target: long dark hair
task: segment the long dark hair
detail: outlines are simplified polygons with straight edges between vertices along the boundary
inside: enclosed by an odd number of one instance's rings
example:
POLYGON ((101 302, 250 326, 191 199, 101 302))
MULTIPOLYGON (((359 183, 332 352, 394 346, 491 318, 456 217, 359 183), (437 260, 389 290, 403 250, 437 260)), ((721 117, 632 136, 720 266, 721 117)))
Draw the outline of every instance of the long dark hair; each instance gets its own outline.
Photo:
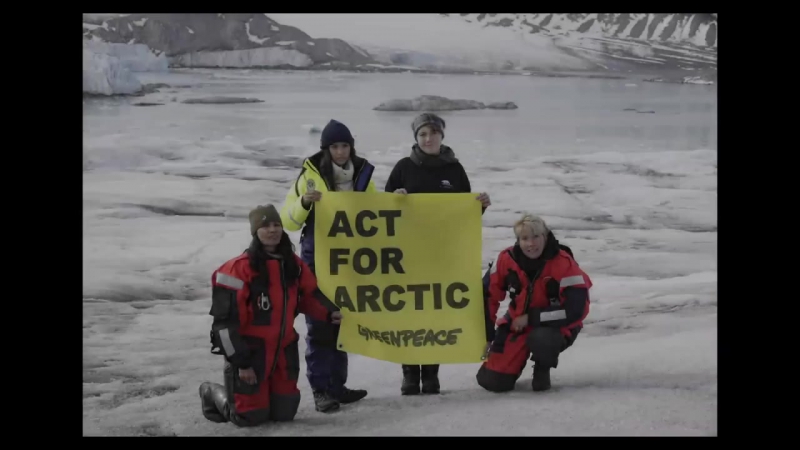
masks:
MULTIPOLYGON (((298 280, 300 269, 295 256, 295 247, 287 233, 283 230, 280 241, 276 247, 276 253, 280 255, 284 262, 284 275, 287 285, 291 285, 298 280)), ((269 279, 266 264, 268 256, 264 247, 256 234, 252 240, 247 251, 250 267, 262 277, 269 284, 269 279)))
MULTIPOLYGON (((333 163, 329 146, 321 149, 322 151, 322 156, 319 169, 322 176, 329 186, 331 191, 336 191, 336 185, 333 174, 333 163)), ((351 164, 355 165, 356 151, 355 146, 350 146, 350 153, 349 157, 351 164)))

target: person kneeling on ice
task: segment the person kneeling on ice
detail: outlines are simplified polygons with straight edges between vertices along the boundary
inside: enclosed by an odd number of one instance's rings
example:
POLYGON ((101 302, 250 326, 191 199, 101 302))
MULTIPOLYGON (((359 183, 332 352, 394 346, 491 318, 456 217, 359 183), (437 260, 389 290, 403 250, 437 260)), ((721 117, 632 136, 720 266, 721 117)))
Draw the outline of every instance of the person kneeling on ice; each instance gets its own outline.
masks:
POLYGON ((527 358, 534 362, 532 386, 534 391, 543 391, 551 388, 550 369, 558 366, 559 355, 573 344, 589 311, 589 289, 593 286, 590 278, 579 266, 568 247, 559 243, 542 218, 531 215, 525 215, 513 225, 517 241, 514 245, 502 251, 484 276, 484 294, 486 298, 487 320, 488 359, 482 364, 476 376, 479 385, 488 391, 501 392, 513 390, 525 367, 527 358), (507 313, 498 321, 497 316, 500 302, 504 300, 507 292, 511 297, 507 313))
POLYGON ((308 267, 294 252, 294 246, 283 228, 279 213, 273 205, 255 207, 249 214, 250 228, 252 239, 250 246, 244 253, 226 262, 212 273, 212 304, 210 313, 213 317, 211 336, 212 353, 224 355, 224 385, 204 381, 199 389, 203 415, 212 422, 231 422, 240 427, 259 425, 269 421, 290 421, 294 419, 301 398, 297 386, 300 370, 298 336, 293 325, 298 312, 326 322, 339 323, 342 317, 337 307, 318 290, 316 278, 308 267))

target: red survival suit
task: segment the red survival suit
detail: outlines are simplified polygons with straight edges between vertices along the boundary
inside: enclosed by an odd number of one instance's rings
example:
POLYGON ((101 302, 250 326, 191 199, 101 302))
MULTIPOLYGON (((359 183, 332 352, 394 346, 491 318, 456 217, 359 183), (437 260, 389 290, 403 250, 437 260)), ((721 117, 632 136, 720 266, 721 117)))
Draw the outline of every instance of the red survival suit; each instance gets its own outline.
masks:
POLYGON ((516 381, 524 370, 528 357, 544 370, 557 367, 559 354, 572 345, 589 311, 588 289, 593 285, 587 274, 580 268, 567 247, 559 244, 550 231, 543 253, 538 260, 527 259, 533 268, 533 275, 526 274, 522 266, 524 257, 518 245, 511 246, 502 251, 488 273, 487 317, 491 321, 486 332, 493 331, 488 337, 491 342, 487 361, 482 364, 477 375, 478 383, 487 390, 499 392, 513 389, 516 381), (514 333, 509 329, 514 318, 528 314, 528 325, 520 332, 514 333), (511 297, 507 313, 498 322, 497 315, 500 303, 505 299, 507 291, 511 297), (494 330, 495 323, 499 326, 494 330), (532 262, 538 262, 538 267, 532 262))
MULTIPOLYGON (((300 370, 298 336, 293 325, 298 312, 322 321, 331 321, 331 312, 338 309, 318 290, 316 278, 307 265, 297 256, 293 255, 300 270, 299 279, 287 286, 283 260, 271 258, 267 260, 268 283, 250 267, 247 252, 221 265, 212 275, 212 307, 210 313, 214 318, 211 334, 212 353, 225 355, 225 390, 212 399, 219 413, 215 415, 210 405, 204 399, 203 412, 209 420, 223 422, 227 419, 239 426, 253 426, 269 420, 284 421, 293 420, 300 402, 300 394, 297 385, 300 370), (238 368, 253 368, 258 384, 250 385, 239 379, 238 368)), ((201 385, 201 398, 205 395, 201 385)))

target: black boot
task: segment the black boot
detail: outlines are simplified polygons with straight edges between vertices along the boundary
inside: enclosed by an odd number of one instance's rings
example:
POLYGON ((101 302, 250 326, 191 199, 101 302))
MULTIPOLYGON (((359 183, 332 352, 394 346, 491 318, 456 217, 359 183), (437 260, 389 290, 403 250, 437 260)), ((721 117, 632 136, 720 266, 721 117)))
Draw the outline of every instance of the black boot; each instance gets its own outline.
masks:
POLYGON ((228 403, 227 394, 225 387, 217 383, 203 382, 199 388, 199 393, 201 400, 202 408, 202 412, 205 418, 213 422, 222 423, 229 421, 230 408, 228 403))
POLYGON ((401 395, 418 395, 420 392, 420 366, 416 365, 402 365, 403 375, 403 379, 401 389, 401 395))
POLYGON ((537 363, 534 366, 532 383, 532 387, 533 391, 544 391, 550 389, 551 385, 550 378, 550 368, 537 363))
POLYGON ((347 404, 352 403, 358 401, 362 399, 367 396, 367 391, 362 389, 352 390, 342 386, 341 392, 337 396, 337 400, 342 404, 347 404))
POLYGON ((440 385, 438 377, 439 365, 423 365, 421 368, 422 393, 427 394, 439 394, 440 390, 440 385))
POLYGON ((316 411, 325 413, 332 412, 339 409, 340 405, 339 401, 332 397, 326 392, 322 391, 314 391, 313 395, 314 397, 315 407, 316 411))

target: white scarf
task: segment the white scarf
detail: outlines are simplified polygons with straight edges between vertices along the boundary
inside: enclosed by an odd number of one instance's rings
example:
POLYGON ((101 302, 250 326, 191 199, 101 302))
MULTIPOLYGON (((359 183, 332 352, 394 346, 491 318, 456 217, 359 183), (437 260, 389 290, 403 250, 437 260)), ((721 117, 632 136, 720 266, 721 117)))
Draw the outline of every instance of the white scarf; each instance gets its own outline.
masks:
POLYGON ((337 191, 353 191, 353 181, 354 167, 351 161, 349 159, 343 168, 332 162, 334 181, 337 191))

